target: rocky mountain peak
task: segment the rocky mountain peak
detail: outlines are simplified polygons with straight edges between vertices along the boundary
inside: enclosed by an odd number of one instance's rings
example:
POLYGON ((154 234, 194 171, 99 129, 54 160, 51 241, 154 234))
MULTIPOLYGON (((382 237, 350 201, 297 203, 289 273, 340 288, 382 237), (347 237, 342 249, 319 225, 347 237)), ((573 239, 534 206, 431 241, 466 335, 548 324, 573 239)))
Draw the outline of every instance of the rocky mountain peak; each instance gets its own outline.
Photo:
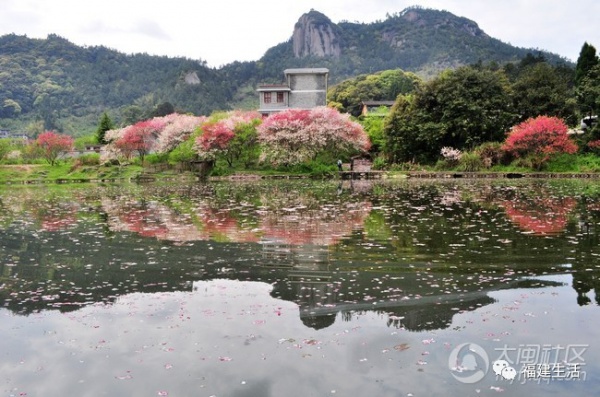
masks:
POLYGON ((296 58, 301 58, 309 56, 323 57, 330 56, 337 58, 341 55, 341 48, 339 42, 339 38, 336 33, 337 27, 330 19, 323 14, 313 10, 301 16, 295 26, 292 38, 294 54, 296 58))

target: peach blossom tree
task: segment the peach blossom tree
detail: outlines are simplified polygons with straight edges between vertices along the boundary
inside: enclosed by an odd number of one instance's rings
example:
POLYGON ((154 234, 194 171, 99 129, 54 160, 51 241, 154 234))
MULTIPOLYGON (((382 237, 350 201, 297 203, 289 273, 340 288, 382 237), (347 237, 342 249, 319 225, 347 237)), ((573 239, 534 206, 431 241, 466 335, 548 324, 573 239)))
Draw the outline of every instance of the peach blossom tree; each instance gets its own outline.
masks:
POLYGON ((73 149, 74 139, 67 135, 57 133, 54 131, 46 131, 40 134, 36 140, 36 145, 40 147, 43 155, 50 165, 55 165, 59 157, 72 150, 73 149))
POLYGON ((320 107, 309 110, 292 109, 271 115, 258 127, 258 137, 263 147, 263 158, 276 165, 286 164, 288 165, 297 164, 311 160, 321 153, 326 152, 338 155, 369 150, 371 144, 367 135, 361 125, 351 120, 349 115, 339 113, 336 109, 327 107, 320 107))
POLYGON ((215 115, 202 125, 202 133, 197 137, 195 147, 197 152, 200 157, 206 160, 215 160, 222 157, 227 163, 229 167, 232 167, 235 161, 240 159, 245 152, 251 151, 257 144, 257 136, 256 127, 261 121, 261 117, 259 113, 254 111, 232 111, 215 115))
POLYGON ((137 151, 143 163, 144 157, 153 150, 159 134, 168 123, 161 117, 151 119, 138 122, 134 124, 119 129, 109 130, 105 132, 105 140, 108 142, 103 149, 101 157, 102 161, 117 160, 123 158, 129 161, 137 151))

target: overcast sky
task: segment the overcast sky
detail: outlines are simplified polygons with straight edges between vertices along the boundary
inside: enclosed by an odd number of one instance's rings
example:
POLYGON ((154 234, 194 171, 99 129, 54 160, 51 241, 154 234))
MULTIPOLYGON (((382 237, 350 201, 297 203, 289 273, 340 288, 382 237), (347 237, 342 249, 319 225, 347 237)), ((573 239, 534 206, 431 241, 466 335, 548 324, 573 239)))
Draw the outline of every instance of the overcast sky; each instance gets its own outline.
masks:
POLYGON ((182 56, 207 62, 209 66, 217 67, 234 61, 258 60, 269 48, 290 38, 295 24, 302 14, 314 9, 327 15, 333 22, 348 21, 370 22, 386 19, 386 12, 391 14, 413 5, 449 11, 456 15, 472 19, 489 35, 516 46, 549 50, 575 62, 585 41, 600 49, 600 30, 596 21, 600 13, 600 1, 596 0, 372 0, 214 0, 199 1, 178 0, 0 0, 0 35, 14 33, 34 38, 44 38, 50 33, 55 33, 78 45, 102 45, 127 53, 144 53, 171 56, 182 56))

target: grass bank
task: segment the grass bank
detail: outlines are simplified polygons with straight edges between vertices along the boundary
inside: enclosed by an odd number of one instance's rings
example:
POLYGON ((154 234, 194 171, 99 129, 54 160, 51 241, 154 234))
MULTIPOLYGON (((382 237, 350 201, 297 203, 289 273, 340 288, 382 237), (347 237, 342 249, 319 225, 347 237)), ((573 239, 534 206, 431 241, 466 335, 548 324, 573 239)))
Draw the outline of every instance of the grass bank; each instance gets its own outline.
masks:
MULTIPOLYGON (((0 184, 62 183, 140 181, 165 180, 185 180, 196 181, 199 177, 192 171, 181 171, 165 163, 147 164, 143 167, 137 162, 123 166, 111 165, 86 164, 79 161, 62 161, 54 166, 47 164, 24 164, 0 165, 0 184)), ((522 177, 559 177, 572 178, 578 176, 587 178, 600 176, 600 156, 588 154, 586 155, 564 155, 558 156, 548 162, 543 169, 538 171, 519 163, 468 170, 458 166, 448 167, 441 164, 427 167, 414 164, 396 165, 382 170, 385 178, 420 177, 475 177, 500 178, 518 174, 522 177)), ((296 178, 331 179, 340 177, 336 165, 315 163, 274 169, 268 167, 250 170, 232 168, 219 164, 212 170, 211 179, 263 179, 296 178)))
POLYGON ((12 184, 59 183, 130 181, 142 180, 147 179, 194 178, 193 173, 176 173, 168 171, 154 174, 149 174, 144 171, 144 168, 138 165, 116 166, 81 166, 75 167, 69 163, 62 163, 52 166, 44 164, 0 165, 0 184, 12 184))

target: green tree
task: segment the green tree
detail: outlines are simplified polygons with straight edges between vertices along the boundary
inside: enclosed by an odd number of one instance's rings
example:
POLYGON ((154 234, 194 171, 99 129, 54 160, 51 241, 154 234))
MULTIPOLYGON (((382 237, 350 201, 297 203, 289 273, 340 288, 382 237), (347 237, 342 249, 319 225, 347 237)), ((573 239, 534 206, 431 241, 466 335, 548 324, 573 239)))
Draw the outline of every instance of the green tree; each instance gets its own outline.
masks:
MULTIPOLYGON (((597 112, 600 108, 600 63, 594 66, 582 80, 576 89, 577 95, 577 99, 582 117, 587 117, 597 115, 597 112)), ((586 132, 579 137, 580 147, 583 152, 589 150, 588 143, 600 139, 600 125, 596 122, 591 127, 593 128, 586 128, 586 132)))
POLYGON ((124 107, 121 111, 121 125, 132 125, 144 119, 144 113, 143 109, 139 106, 135 105, 131 105, 124 107))
POLYGON ((576 89, 577 102, 578 102, 582 115, 592 115, 600 109, 600 63, 590 69, 586 75, 579 84, 576 89))
POLYGON ((420 79, 412 73, 399 69, 388 70, 369 75, 361 75, 355 78, 344 81, 330 89, 328 93, 328 99, 339 111, 350 113, 357 118, 361 112, 361 104, 363 101, 378 100, 393 100, 400 94, 406 94, 412 92, 419 83, 420 79))
POLYGON ((23 108, 19 105, 20 104, 12 99, 5 99, 2 107, 0 110, 0 117, 15 117, 21 114, 23 108))
POLYGON ((157 105, 154 109, 150 114, 150 117, 162 117, 171 114, 175 112, 175 108, 174 107, 171 103, 167 102, 163 102, 163 103, 157 105))
POLYGON ((514 106, 516 111, 519 115, 519 120, 522 121, 542 115, 558 117, 567 120, 575 121, 575 117, 576 103, 572 89, 569 88, 568 82, 562 74, 554 67, 545 62, 538 62, 525 67, 521 72, 512 87, 514 96, 514 106))
POLYGON ((102 144, 106 144, 105 135, 106 131, 114 129, 115 127, 107 112, 104 112, 100 119, 98 127, 96 131, 96 139, 97 143, 102 144))
POLYGON ((577 86, 581 83, 584 78, 592 68, 598 64, 599 60, 596 54, 596 50, 594 46, 589 44, 586 41, 583 45, 578 58, 575 71, 575 82, 577 86))
POLYGON ((372 144, 371 149, 371 153, 378 153, 384 150, 385 143, 384 128, 384 115, 389 114, 389 110, 386 106, 381 109, 377 109, 375 114, 362 117, 358 121, 362 125, 372 144))
POLYGON ((384 153, 389 163, 396 163, 410 161, 420 161, 426 159, 428 152, 427 146, 424 137, 420 135, 421 129, 425 126, 419 124, 414 104, 414 97, 410 95, 405 96, 401 95, 397 99, 389 114, 384 121, 384 153))
POLYGON ((511 103, 511 91, 509 82, 503 72, 473 67, 462 67, 452 71, 447 71, 416 90, 412 102, 395 105, 387 119, 385 130, 388 136, 386 149, 388 157, 401 161, 432 161, 438 158, 441 148, 447 146, 459 149, 470 149, 488 141, 501 141, 509 126, 513 124, 515 116, 511 103))

